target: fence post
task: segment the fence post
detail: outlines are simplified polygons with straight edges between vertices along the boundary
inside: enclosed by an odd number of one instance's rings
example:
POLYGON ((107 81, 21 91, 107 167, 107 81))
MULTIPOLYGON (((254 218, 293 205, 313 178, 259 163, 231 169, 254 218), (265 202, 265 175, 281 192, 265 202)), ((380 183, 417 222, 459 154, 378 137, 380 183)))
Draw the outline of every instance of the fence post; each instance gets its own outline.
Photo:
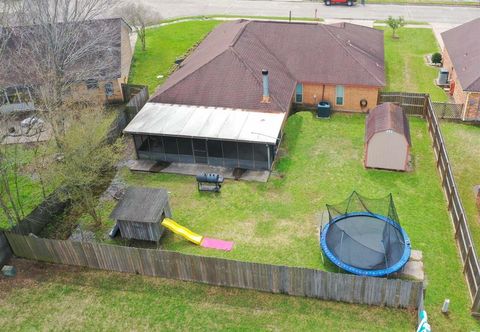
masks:
POLYGON ((465 273, 467 268, 469 259, 471 254, 472 254, 472 247, 473 246, 469 245, 467 253, 465 259, 463 263, 464 263, 463 269, 463 273, 465 273))
POLYGON ((477 289, 473 298, 473 303, 471 309, 471 311, 472 315, 476 316, 480 316, 479 310, 480 304, 480 291, 477 289))
POLYGON ((429 95, 427 94, 425 94, 424 105, 422 115, 423 118, 426 118, 427 109, 429 106, 429 95))
POLYGON ((450 194, 448 197, 448 211, 451 211, 452 210, 453 198, 454 194, 454 190, 452 190, 451 189, 450 194))
MULTIPOLYGON (((441 160, 443 156, 443 152, 442 154, 444 148, 442 144, 439 144, 439 148, 437 161, 436 165, 438 169, 439 168, 441 160)), ((435 147, 435 144, 434 145, 435 147)))
MULTIPOLYGON (((460 228, 460 223, 463 217, 464 217, 463 213, 462 211, 460 215, 461 217, 456 221, 455 228, 455 233, 454 235, 457 240, 458 237, 459 230, 460 228)), ((453 218, 454 222, 455 224, 455 218, 453 218)))

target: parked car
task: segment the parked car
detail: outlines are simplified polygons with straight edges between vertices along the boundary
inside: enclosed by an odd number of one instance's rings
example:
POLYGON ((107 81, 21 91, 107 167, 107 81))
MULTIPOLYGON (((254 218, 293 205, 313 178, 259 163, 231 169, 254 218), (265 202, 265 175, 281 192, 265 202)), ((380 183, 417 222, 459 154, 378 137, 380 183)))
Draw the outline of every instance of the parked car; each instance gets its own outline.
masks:
POLYGON ((45 122, 41 119, 35 116, 33 116, 23 119, 20 124, 22 128, 31 128, 35 126, 42 127, 44 123, 45 122))
POLYGON ((329 6, 333 4, 346 4, 348 6, 353 6, 353 4, 358 0, 324 0, 325 5, 328 6, 329 6))

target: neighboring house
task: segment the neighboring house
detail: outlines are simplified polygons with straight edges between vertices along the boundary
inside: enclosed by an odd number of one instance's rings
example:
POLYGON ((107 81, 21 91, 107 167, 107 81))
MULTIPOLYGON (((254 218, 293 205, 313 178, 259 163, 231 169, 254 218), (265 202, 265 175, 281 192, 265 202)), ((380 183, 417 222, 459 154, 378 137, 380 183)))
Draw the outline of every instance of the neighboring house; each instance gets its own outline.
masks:
MULTIPOLYGON (((122 19, 118 18, 87 21, 80 23, 75 27, 83 34, 75 47, 88 49, 87 43, 95 44, 96 54, 86 54, 81 58, 77 59, 68 69, 68 75, 75 78, 70 90, 74 96, 103 103, 119 102, 123 101, 122 83, 127 83, 133 52, 130 42, 131 27, 122 19), (109 31, 107 41, 99 40, 92 42, 94 36, 107 36, 105 30, 109 31), (82 38, 86 40, 82 44, 82 38)), ((27 35, 34 39, 41 27, 35 26, 21 26, 11 28, 10 38, 8 44, 6 56, 15 58, 19 60, 8 65, 0 67, 0 111, 5 112, 34 109, 36 89, 47 80, 43 79, 36 79, 38 72, 32 64, 36 61, 25 60, 30 56, 28 46, 19 46, 21 37, 27 35)))
POLYGON ((293 104, 315 106, 322 100, 329 101, 334 109, 357 112, 365 111, 377 105, 378 92, 385 84, 383 32, 378 30, 346 23, 332 25, 238 20, 221 24, 209 35, 154 94, 150 100, 124 131, 133 135, 138 158, 172 162, 200 163, 246 169, 271 169, 281 139, 284 124, 293 104))
POLYGON ((449 71, 450 92, 456 103, 464 105, 462 117, 466 120, 480 120, 480 18, 474 20, 442 33, 442 38, 445 45, 443 52, 443 67, 449 71))

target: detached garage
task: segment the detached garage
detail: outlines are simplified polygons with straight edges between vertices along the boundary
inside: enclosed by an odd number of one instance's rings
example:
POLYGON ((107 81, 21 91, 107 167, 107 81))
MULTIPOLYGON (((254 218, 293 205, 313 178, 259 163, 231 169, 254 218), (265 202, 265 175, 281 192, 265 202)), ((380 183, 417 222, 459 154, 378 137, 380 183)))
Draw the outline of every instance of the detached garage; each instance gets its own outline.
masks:
POLYGON ((407 170, 409 160, 411 141, 409 126, 407 117, 401 107, 392 103, 383 103, 370 111, 366 119, 365 148, 365 167, 403 171, 407 170))

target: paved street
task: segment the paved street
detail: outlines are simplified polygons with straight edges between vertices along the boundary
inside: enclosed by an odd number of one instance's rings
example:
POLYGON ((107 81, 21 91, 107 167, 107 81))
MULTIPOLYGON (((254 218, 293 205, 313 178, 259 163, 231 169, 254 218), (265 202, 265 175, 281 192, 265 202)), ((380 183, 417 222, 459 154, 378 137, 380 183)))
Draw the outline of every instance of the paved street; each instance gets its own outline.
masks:
POLYGON ((128 0, 136 2, 142 2, 158 9, 164 18, 198 15, 218 14, 262 16, 288 16, 290 9, 293 17, 314 17, 316 8, 318 17, 329 19, 360 19, 365 20, 386 19, 389 15, 402 16, 407 20, 453 25, 457 25, 476 18, 480 16, 480 7, 419 6, 401 5, 357 5, 353 7, 341 6, 326 7, 323 3, 315 2, 300 2, 229 0, 128 0))

